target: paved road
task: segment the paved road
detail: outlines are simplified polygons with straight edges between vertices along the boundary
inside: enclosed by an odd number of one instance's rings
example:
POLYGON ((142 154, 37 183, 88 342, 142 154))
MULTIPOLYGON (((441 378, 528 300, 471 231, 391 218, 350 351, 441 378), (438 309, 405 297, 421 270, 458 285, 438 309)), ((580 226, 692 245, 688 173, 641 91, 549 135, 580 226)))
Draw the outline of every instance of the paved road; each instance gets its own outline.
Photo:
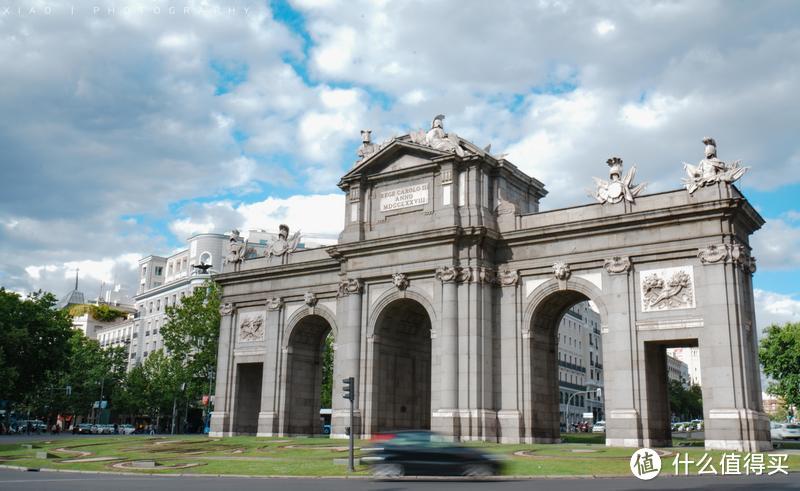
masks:
POLYGON ((184 489, 192 491, 218 491, 222 488, 240 491, 256 490, 261 491, 295 490, 300 491, 336 490, 351 491, 419 491, 426 490, 449 491, 476 491, 488 489, 502 491, 561 491, 587 489, 594 491, 673 490, 678 491, 692 490, 729 491, 759 490, 770 491, 800 490, 800 480, 796 474, 785 476, 761 476, 713 478, 701 477, 661 477, 647 482, 639 481, 632 477, 628 479, 609 478, 597 479, 544 479, 509 481, 418 480, 414 481, 375 481, 364 479, 287 479, 137 476, 51 472, 29 472, 0 469, 0 489, 7 491, 29 491, 34 490, 57 491, 65 490, 108 491, 133 491, 138 490, 151 491, 184 489))

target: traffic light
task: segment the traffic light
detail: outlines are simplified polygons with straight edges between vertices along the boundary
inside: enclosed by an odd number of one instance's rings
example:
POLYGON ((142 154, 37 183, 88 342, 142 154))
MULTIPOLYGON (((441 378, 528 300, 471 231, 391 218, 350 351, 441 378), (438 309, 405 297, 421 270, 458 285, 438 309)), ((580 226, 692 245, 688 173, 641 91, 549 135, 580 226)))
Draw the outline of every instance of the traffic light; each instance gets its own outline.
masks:
POLYGON ((343 387, 344 392, 342 397, 350 401, 354 401, 354 377, 349 377, 342 380, 345 385, 343 387))

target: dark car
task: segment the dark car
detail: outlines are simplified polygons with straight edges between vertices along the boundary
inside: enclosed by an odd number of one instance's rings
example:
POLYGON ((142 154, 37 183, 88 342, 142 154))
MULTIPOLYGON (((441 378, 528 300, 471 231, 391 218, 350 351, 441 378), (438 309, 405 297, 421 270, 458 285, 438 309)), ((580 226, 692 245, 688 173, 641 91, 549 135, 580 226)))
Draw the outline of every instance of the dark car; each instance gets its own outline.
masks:
POLYGON ((465 447, 446 440, 438 434, 425 430, 406 430, 376 435, 373 439, 375 446, 366 450, 367 455, 361 458, 362 462, 371 466, 372 475, 379 478, 399 477, 406 475, 455 475, 485 477, 499 474, 502 469, 502 462, 498 457, 483 453, 477 449, 465 447))

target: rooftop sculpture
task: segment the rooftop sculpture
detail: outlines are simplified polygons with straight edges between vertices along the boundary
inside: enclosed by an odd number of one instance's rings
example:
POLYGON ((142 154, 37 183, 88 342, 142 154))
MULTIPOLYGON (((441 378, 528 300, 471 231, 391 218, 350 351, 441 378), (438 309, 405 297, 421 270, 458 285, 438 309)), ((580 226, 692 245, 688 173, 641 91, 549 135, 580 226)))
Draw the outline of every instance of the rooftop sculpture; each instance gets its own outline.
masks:
POLYGON ((458 137, 455 133, 445 133, 443 125, 444 115, 440 114, 432 119, 431 129, 426 132, 422 129, 408 134, 412 142, 421 145, 427 146, 434 149, 454 153, 462 157, 466 154, 458 137))
POLYGON ((269 245, 265 255, 270 259, 274 256, 281 256, 295 251, 298 246, 300 238, 300 231, 295 232, 290 238, 289 235, 289 227, 282 223, 279 227, 279 237, 269 245))
POLYGON ((700 187, 707 186, 718 182, 733 183, 746 173, 749 167, 741 167, 739 160, 735 161, 729 165, 717 158, 716 142, 712 137, 707 137, 702 140, 705 145, 705 158, 695 166, 684 162, 684 168, 688 177, 683 179, 684 185, 689 193, 691 194, 700 187))
POLYGON ((617 157, 613 157, 608 160, 610 180, 606 181, 599 178, 594 177, 597 186, 593 196, 601 203, 618 203, 624 199, 629 202, 633 202, 635 197, 643 191, 647 184, 643 183, 634 186, 631 184, 637 168, 633 165, 624 178, 622 178, 623 166, 623 162, 621 158, 617 157))

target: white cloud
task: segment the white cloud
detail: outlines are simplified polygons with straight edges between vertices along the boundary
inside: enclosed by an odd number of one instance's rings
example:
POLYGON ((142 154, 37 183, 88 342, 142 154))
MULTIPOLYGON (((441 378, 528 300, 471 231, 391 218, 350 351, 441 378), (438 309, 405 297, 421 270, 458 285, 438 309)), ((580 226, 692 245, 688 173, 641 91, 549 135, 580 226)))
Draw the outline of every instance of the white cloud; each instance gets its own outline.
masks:
POLYGON ((756 312, 756 318, 759 331, 759 335, 767 326, 774 324, 781 325, 788 322, 800 322, 800 299, 795 296, 755 289, 754 293, 756 312))
POLYGON ((417 89, 407 93, 401 97, 401 101, 405 104, 412 105, 417 105, 427 100, 428 99, 423 90, 417 89))
POLYGON ((647 129, 652 129, 660 127, 668 123, 671 115, 683 108, 688 106, 688 101, 682 101, 672 97, 657 94, 638 104, 631 103, 625 104, 620 110, 620 116, 623 121, 634 128, 647 129))
POLYGON ((355 29, 348 27, 344 27, 331 28, 323 24, 316 26, 320 29, 324 42, 317 48, 315 48, 312 54, 312 60, 319 71, 327 75, 335 77, 346 74, 353 64, 356 45, 356 33, 355 29))
POLYGON ((595 24, 595 30, 599 36, 605 36, 612 32, 616 29, 616 25, 612 22, 604 19, 600 21, 595 24))
POLYGON ((762 269, 785 270, 800 268, 800 227, 795 227, 780 218, 767 219, 763 228, 756 232, 752 240, 752 247, 758 261, 758 267, 762 269))

